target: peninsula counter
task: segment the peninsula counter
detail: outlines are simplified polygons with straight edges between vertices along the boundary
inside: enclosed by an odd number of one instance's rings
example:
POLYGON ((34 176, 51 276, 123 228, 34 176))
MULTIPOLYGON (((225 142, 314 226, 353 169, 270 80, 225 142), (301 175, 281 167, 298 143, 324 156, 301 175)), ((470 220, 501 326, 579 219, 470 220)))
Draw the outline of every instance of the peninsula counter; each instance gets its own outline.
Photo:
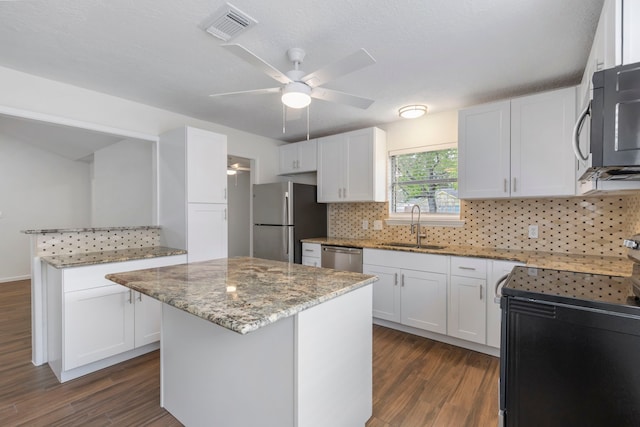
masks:
POLYGON ((244 257, 193 263, 107 275, 107 279, 162 301, 161 372, 161 405, 187 426, 324 426, 363 426, 372 414, 372 283, 377 279, 373 276, 244 257))

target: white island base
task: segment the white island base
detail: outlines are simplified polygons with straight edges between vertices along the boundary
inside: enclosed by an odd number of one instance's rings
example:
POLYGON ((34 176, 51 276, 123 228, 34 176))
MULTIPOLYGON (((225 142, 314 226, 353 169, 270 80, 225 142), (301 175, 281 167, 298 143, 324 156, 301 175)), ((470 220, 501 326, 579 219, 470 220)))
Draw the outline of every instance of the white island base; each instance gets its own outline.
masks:
POLYGON ((372 285, 367 285, 244 335, 232 331, 163 303, 161 350, 161 405, 186 426, 229 427, 259 426, 288 427, 345 427, 364 426, 372 413, 372 285))

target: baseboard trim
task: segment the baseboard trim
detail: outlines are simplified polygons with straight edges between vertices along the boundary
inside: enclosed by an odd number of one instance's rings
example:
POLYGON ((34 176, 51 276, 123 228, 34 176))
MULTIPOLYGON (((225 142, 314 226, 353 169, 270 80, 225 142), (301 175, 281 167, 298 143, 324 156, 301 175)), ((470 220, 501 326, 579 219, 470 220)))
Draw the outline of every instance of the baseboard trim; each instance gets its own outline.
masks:
POLYGON ((27 280, 31 278, 31 276, 29 275, 24 275, 22 276, 8 277, 4 278, 0 278, 0 283, 12 282, 14 281, 27 280))

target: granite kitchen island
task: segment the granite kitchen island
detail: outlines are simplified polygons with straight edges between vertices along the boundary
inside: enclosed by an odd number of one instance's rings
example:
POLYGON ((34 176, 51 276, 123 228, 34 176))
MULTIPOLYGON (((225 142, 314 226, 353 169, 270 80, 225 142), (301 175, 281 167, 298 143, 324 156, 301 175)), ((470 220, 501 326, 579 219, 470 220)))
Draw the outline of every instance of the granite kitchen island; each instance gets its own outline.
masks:
POLYGON ((363 426, 372 414, 372 284, 376 277, 246 257, 223 259, 107 275, 107 279, 162 301, 161 372, 161 405, 186 426, 346 426, 363 426))

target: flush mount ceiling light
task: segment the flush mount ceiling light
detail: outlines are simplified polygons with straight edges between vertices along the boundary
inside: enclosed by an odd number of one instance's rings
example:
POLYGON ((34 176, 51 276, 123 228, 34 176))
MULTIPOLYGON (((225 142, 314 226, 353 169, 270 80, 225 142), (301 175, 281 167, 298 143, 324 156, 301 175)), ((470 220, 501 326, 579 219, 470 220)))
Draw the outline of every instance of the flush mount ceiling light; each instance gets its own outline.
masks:
POLYGON ((421 117, 427 113, 427 107, 424 105, 409 105, 399 109, 399 115, 400 117, 409 119, 421 117))
POLYGON ((281 99, 286 106, 290 108, 298 109, 306 107, 311 103, 311 88, 307 84, 295 81, 286 85, 283 89, 283 93, 281 99))

